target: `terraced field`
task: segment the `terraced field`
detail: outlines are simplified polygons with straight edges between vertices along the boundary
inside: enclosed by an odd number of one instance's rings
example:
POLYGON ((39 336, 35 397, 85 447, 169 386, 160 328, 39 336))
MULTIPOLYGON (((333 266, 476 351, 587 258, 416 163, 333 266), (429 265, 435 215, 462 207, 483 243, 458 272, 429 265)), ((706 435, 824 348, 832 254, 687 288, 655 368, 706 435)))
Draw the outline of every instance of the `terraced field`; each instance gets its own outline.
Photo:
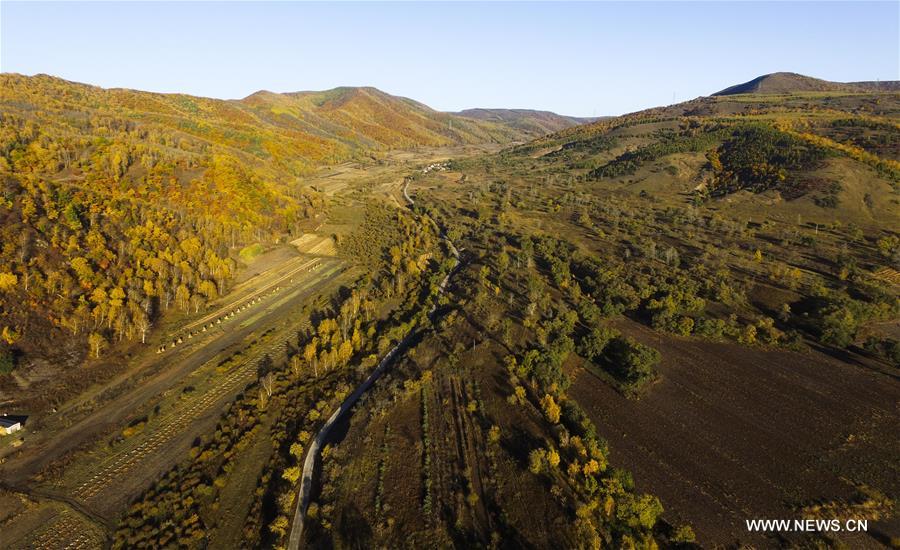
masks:
POLYGON ((886 282, 895 286, 900 286, 900 272, 890 267, 883 267, 874 273, 874 276, 886 282))
POLYGON ((31 489, 19 481, 11 489, 28 493, 39 502, 55 502, 65 511, 48 517, 26 510, 17 516, 18 528, 9 534, 10 545, 31 548, 98 548, 104 546, 104 527, 65 507, 75 505, 101 517, 114 520, 134 495, 184 456, 195 436, 211 428, 222 407, 255 378, 262 359, 283 360, 288 344, 310 321, 296 312, 315 296, 343 280, 343 264, 335 257, 296 256, 242 283, 215 310, 181 328, 170 346, 157 351, 160 374, 91 412, 84 420, 69 427, 71 441, 62 436, 44 443, 37 437, 27 439, 24 453, 3 464, 4 480, 21 480, 27 475, 55 472, 31 489), (108 442, 110 430, 114 434, 142 414, 150 418, 138 433, 117 442, 108 442), (246 355, 231 366, 224 362, 237 351, 246 355))
POLYGON ((308 233, 290 243, 302 253, 307 254, 326 256, 335 256, 337 252, 334 242, 330 237, 308 233))
POLYGON ((310 259, 303 257, 298 257, 288 262, 273 273, 268 273, 261 282, 255 278, 242 285, 246 289, 240 289, 230 294, 228 302, 202 317, 182 327, 180 331, 172 336, 172 342, 167 346, 161 347, 159 351, 163 353, 167 348, 173 348, 184 340, 195 336, 231 319, 236 315, 258 305, 264 300, 294 284, 295 278, 299 283, 303 274, 318 270, 321 266, 321 260, 317 258, 310 259))
MULTIPOLYGON (((283 340, 270 348, 264 348, 257 351, 248 359, 230 371, 198 399, 182 402, 183 406, 176 408, 159 420, 148 436, 120 450, 114 455, 95 468, 95 474, 73 490, 71 494, 77 498, 86 502, 96 501, 98 496, 103 497, 113 484, 132 473, 145 462, 150 461, 155 465, 159 464, 159 458, 155 456, 174 438, 184 434, 185 427, 209 412, 224 396, 234 393, 252 379, 257 368, 264 356, 279 357, 286 352, 287 342, 283 340)), ((309 323, 305 323, 299 327, 304 329, 309 323)))
POLYGON ((57 518, 42 531, 38 535, 33 542, 32 546, 33 550, 56 550, 60 549, 73 550, 87 550, 102 547, 104 541, 95 534, 85 530, 83 523, 73 516, 71 512, 63 511, 57 518))

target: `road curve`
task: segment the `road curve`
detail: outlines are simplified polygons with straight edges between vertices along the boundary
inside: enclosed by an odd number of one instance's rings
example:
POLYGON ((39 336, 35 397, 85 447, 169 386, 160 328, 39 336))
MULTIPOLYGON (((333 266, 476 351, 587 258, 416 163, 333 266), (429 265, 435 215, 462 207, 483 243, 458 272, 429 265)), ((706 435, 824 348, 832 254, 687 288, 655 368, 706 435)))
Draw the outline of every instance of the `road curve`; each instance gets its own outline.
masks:
POLYGON ((415 202, 414 201, 408 194, 408 186, 410 182, 410 178, 405 178, 403 190, 402 191, 403 195, 406 200, 410 205, 411 206, 415 206, 415 202))
MULTIPOLYGON (((418 331, 412 331, 389 351, 382 359, 374 370, 356 390, 342 402, 317 433, 307 453, 304 461, 300 488, 288 542, 287 550, 298 550, 302 539, 305 518, 313 483, 313 476, 321 449, 332 428, 342 417, 348 413, 358 400, 378 379, 397 355, 406 348, 418 331)), ((449 238, 441 231, 440 236, 448 246, 454 258, 454 265, 439 285, 439 295, 444 293, 450 278, 459 265, 459 252, 449 238)), ((403 194, 411 208, 415 205, 414 201, 410 198, 407 191, 409 183, 408 178, 403 188, 403 194)), ((437 304, 433 304, 429 312, 429 316, 436 310, 437 304)), ((429 221, 436 226, 438 225, 426 214, 429 221)))

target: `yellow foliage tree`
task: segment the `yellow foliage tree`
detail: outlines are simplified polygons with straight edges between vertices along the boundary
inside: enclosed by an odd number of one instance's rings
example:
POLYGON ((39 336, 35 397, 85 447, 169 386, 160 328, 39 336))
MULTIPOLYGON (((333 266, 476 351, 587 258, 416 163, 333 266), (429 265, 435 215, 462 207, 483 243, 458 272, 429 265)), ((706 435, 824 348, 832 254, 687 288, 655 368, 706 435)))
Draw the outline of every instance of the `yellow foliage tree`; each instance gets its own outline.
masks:
POLYGON ((552 395, 546 394, 541 400, 540 404, 543 411, 548 420, 553 424, 557 424, 560 420, 561 408, 555 401, 552 395))
POLYGON ((0 272, 0 291, 8 291, 12 289, 16 286, 18 282, 18 278, 15 274, 6 272, 0 272))
POLYGON ((299 467, 290 467, 285 469, 282 475, 283 478, 292 484, 295 484, 300 477, 301 472, 299 467))
POLYGON ((7 344, 12 345, 17 341, 20 336, 18 332, 8 326, 4 326, 2 333, 2 338, 7 344))
POLYGON ((546 457, 547 461, 550 466, 555 468, 559 465, 560 461, 560 457, 558 452, 554 448, 550 448, 547 452, 546 457))

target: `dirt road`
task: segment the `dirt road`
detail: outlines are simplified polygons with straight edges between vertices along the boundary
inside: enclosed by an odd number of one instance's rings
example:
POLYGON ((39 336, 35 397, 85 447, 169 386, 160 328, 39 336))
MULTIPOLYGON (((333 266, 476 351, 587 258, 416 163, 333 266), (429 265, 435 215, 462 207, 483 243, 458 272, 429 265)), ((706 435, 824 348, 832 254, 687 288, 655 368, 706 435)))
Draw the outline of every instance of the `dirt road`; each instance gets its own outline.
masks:
MULTIPOLYGON (((335 424, 346 416, 361 396, 368 391, 391 363, 408 345, 418 335, 417 331, 412 331, 387 352, 373 371, 359 387, 335 410, 316 435, 308 450, 304 461, 300 487, 288 542, 287 550, 298 550, 302 539, 305 517, 314 480, 315 469, 322 446, 327 439, 331 430, 335 424)), ((454 265, 439 285, 439 295, 443 295, 451 277, 456 271, 460 263, 460 255, 452 241, 441 232, 441 237, 447 245, 454 259, 454 265)), ((406 179, 403 189, 403 194, 410 207, 414 207, 414 201, 408 194, 409 181, 406 179)), ((430 317, 436 310, 437 303, 431 306, 428 313, 430 317)), ((431 224, 436 224, 428 215, 424 216, 431 224)))

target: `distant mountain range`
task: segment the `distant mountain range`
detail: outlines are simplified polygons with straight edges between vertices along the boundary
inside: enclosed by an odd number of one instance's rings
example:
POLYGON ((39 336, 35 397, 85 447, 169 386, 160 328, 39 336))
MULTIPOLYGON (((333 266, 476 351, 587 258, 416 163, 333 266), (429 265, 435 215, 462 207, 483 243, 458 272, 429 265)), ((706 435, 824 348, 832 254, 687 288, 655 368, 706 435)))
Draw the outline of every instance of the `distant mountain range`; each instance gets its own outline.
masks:
POLYGON ((871 81, 840 83, 823 80, 790 72, 777 72, 760 76, 747 82, 729 87, 712 95, 717 96, 722 96, 751 93, 766 94, 776 94, 806 92, 883 92, 900 91, 900 81, 871 81))
POLYGON ((576 117, 561 115, 548 111, 524 109, 480 108, 474 108, 452 113, 454 115, 486 121, 492 121, 519 129, 525 132, 537 134, 544 134, 558 131, 576 125, 593 122, 607 117, 576 117))
MULTIPOLYGON (((536 137, 548 132, 536 124, 512 124, 496 120, 486 120, 437 111, 415 100, 391 95, 372 87, 340 87, 329 90, 280 93, 261 91, 231 103, 252 111, 257 118, 268 124, 324 139, 345 143, 355 148, 371 149, 405 147, 417 145, 437 146, 469 143, 492 142, 503 143, 536 137)), ((569 126, 578 124, 570 121, 569 126)))
POLYGON ((479 143, 503 143, 526 140, 586 121, 545 112, 517 110, 503 116, 484 117, 476 109, 470 114, 440 112, 411 99, 391 95, 372 87, 340 87, 329 90, 280 93, 260 91, 240 100, 224 100, 179 94, 165 94, 126 89, 105 89, 45 75, 27 76, 5 73, 0 76, 0 102, 6 112, 15 112, 24 107, 25 114, 35 107, 46 104, 86 113, 113 113, 147 123, 156 123, 187 134, 210 134, 214 140, 263 157, 276 150, 285 155, 288 147, 308 165, 327 164, 351 157, 357 152, 377 149, 479 143), (256 146, 247 148, 246 138, 251 135, 256 146), (262 145, 277 136, 277 143, 267 146, 262 145))

